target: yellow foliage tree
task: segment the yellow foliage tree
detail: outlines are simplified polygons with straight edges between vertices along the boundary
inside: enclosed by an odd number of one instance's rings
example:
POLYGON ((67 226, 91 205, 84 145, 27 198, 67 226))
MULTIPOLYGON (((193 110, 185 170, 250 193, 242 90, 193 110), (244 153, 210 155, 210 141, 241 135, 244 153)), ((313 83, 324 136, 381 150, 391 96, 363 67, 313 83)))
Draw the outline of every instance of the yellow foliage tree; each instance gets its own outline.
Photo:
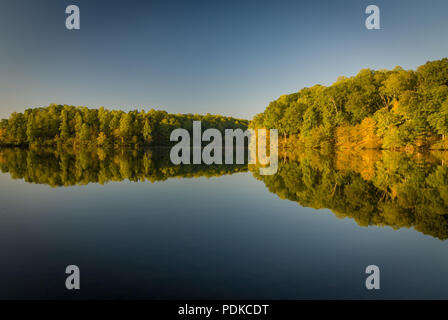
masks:
POLYGON ((0 141, 4 141, 6 138, 6 133, 7 135, 6 129, 2 128, 0 128, 0 141))
POLYGON ((106 142, 107 136, 102 132, 100 132, 97 139, 97 143, 100 147, 101 146, 106 142))
POLYGON ((376 124, 375 120, 369 117, 367 117, 359 124, 355 126, 345 125, 340 126, 336 128, 336 144, 339 148, 344 149, 376 149, 381 148, 382 142, 380 138, 375 134, 376 124))
POLYGON ((375 134, 376 124, 375 120, 369 117, 363 120, 360 124, 356 126, 357 131, 361 134, 361 140, 359 144, 359 147, 365 149, 376 149, 381 147, 382 145, 380 137, 379 137, 375 134))

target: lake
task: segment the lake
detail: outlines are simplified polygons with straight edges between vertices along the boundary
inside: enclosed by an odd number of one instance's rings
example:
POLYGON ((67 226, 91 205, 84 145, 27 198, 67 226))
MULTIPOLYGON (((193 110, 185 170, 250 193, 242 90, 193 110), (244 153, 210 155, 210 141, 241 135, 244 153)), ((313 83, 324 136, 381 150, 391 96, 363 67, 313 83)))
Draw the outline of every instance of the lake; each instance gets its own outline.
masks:
POLYGON ((0 266, 0 299, 92 298, 107 299, 388 299, 448 299, 448 154, 441 152, 414 154, 385 151, 344 152, 325 154, 316 151, 286 152, 280 155, 277 175, 260 176, 255 165, 192 165, 176 166, 170 163, 167 149, 125 150, 67 150, 3 148, 0 152, 0 249, 3 257, 0 266), (81 273, 81 290, 65 289, 65 267, 73 264, 79 266, 81 273), (381 290, 366 290, 366 266, 374 264, 381 269, 381 290))

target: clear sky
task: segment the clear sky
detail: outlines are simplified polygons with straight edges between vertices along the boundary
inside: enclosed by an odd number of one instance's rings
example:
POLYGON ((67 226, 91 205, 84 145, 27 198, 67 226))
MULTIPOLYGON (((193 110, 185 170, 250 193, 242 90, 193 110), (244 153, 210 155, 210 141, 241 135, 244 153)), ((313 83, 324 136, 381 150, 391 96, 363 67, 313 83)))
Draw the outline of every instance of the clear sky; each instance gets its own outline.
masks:
POLYGON ((213 113, 248 118, 263 110, 269 102, 283 94, 297 91, 301 88, 319 83, 324 85, 331 84, 341 75, 351 76, 363 68, 384 69, 400 65, 407 69, 414 68, 428 61, 448 56, 448 0, 311 0, 277 1, 213 0, 200 1, 160 0, 120 0, 0 0, 0 117, 7 117, 11 112, 55 103, 128 110, 158 108, 175 113, 213 113), (65 29, 65 7, 71 4, 79 5, 81 13, 81 28, 78 32, 65 29), (366 30, 364 9, 370 4, 378 5, 381 10, 381 30, 366 30))

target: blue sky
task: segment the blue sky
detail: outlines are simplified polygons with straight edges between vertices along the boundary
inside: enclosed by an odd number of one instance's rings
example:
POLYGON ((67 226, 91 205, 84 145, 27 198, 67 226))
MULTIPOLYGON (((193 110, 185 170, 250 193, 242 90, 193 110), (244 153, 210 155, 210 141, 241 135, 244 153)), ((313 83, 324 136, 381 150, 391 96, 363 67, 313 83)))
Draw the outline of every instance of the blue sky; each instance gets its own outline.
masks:
POLYGON ((269 102, 283 94, 297 91, 301 88, 319 83, 324 85, 331 84, 341 75, 351 76, 363 68, 384 69, 400 65, 407 69, 414 68, 428 61, 448 56, 448 0, 369 0, 259 1, 229 0, 186 1, 40 0, 1 0, 0 8, 0 117, 7 117, 11 112, 56 103, 125 110, 159 108, 175 113, 213 113, 248 118, 263 110, 269 102), (81 12, 81 28, 78 32, 65 29, 65 6, 77 4, 81 12), (381 30, 366 30, 364 23, 367 16, 364 12, 369 3, 377 5, 381 8, 381 30))

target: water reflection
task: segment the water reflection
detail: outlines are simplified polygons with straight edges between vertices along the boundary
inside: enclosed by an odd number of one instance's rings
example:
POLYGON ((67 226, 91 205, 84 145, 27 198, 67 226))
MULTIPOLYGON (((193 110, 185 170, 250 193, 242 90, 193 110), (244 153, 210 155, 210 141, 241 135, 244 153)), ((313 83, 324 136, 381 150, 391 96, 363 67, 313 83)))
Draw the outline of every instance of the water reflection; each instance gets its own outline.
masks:
POLYGON ((263 182, 270 191, 283 199, 289 199, 303 206, 317 209, 328 208, 339 218, 353 218, 360 226, 389 226, 395 229, 411 227, 420 232, 444 240, 448 238, 448 168, 445 164, 448 159, 448 153, 436 152, 425 154, 410 154, 385 151, 341 152, 325 154, 314 151, 281 153, 277 175, 261 176, 257 166, 249 165, 174 165, 169 161, 169 149, 125 150, 114 150, 100 149, 76 151, 43 149, 38 150, 14 148, 0 150, 0 168, 2 172, 7 173, 14 179, 22 179, 30 183, 46 184, 54 187, 63 186, 84 185, 90 183, 106 183, 110 181, 162 181, 172 177, 183 178, 220 176, 250 170, 255 178, 263 182))
POLYGON ((89 183, 98 183, 102 184, 112 181, 128 180, 133 182, 144 181, 155 182, 173 178, 215 177, 233 173, 247 171, 247 165, 175 165, 170 162, 168 148, 160 148, 133 150, 119 149, 121 150, 105 149, 69 150, 8 148, 0 150, 0 170, 4 173, 8 172, 13 179, 22 179, 30 183, 46 184, 55 187, 64 186, 85 185, 89 183))
POLYGON ((412 227, 420 232, 443 240, 448 238, 448 168, 445 164, 448 158, 448 153, 436 152, 425 154, 409 154, 397 152, 368 150, 363 152, 340 152, 333 154, 323 154, 311 151, 294 154, 284 154, 277 174, 273 176, 261 176, 251 167, 256 178, 263 181, 269 190, 283 199, 287 199, 297 202, 302 206, 311 207, 316 209, 328 208, 339 218, 352 218, 361 226, 389 226, 395 229, 412 227))

